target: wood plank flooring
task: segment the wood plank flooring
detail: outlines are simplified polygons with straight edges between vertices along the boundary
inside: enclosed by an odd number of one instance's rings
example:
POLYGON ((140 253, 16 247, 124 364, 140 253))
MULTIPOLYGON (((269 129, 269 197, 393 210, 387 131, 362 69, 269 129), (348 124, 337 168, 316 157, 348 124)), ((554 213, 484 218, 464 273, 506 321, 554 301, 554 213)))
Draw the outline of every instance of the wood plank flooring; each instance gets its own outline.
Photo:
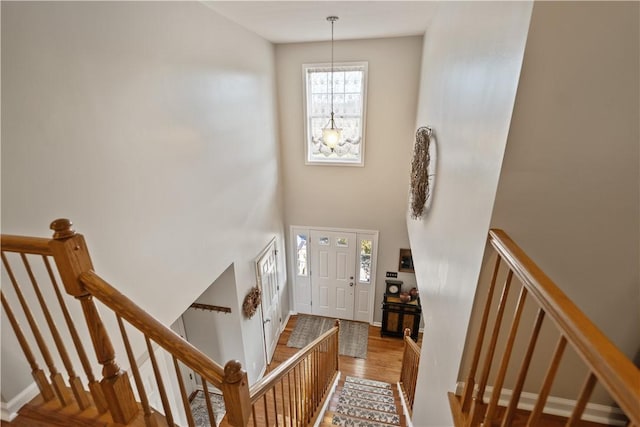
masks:
MULTIPOLYGON (((368 350, 366 359, 359 359, 347 356, 339 356, 339 368, 342 373, 342 377, 352 376, 382 381, 394 384, 399 381, 403 351, 403 339, 391 337, 381 337, 379 327, 369 325, 369 331, 368 350)), ((296 323, 298 317, 292 315, 279 339, 272 362, 267 370, 271 370, 296 353, 299 349, 285 346, 296 323)), ((421 346, 423 334, 419 334, 418 345, 421 346)))

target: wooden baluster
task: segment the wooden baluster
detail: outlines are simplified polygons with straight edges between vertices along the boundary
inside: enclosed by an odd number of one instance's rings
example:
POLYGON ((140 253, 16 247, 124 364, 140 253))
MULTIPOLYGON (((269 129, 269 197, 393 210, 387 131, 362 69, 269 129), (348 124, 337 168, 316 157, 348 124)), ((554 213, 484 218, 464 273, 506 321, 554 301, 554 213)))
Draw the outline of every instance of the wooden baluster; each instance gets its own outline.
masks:
MULTIPOLYGON (((189 427, 195 427, 195 424, 191 410, 189 399, 187 395, 179 365, 176 357, 172 355, 173 363, 176 374, 177 379, 182 400, 185 413, 189 427)), ((215 420, 214 423, 215 426, 215 420)))
POLYGON ((544 320, 545 312, 540 308, 537 313, 527 349, 524 357, 522 363, 514 389, 506 411, 503 417, 501 427, 507 427, 511 426, 524 385, 530 364, 532 359, 536 344, 543 321, 544 320))
POLYGON ((243 370, 239 361, 236 360, 227 362, 224 368, 224 378, 222 386, 223 394, 225 405, 228 415, 229 423, 234 426, 246 426, 251 412, 251 402, 249 393, 247 373, 243 370))
POLYGON ((499 304, 491 338, 485 359, 483 369, 478 387, 477 394, 474 396, 470 416, 470 425, 475 425, 479 420, 481 407, 483 403, 485 389, 490 372, 497 341, 500 331, 502 320, 506 306, 509 290, 513 275, 513 271, 509 270, 503 289, 499 304))
POLYGON ((57 370, 54 364, 47 346, 28 305, 4 252, 1 252, 1 258, 6 270, 32 332, 36 341, 38 347, 48 368, 50 375, 51 383, 56 396, 62 405, 66 405, 68 399, 64 382, 61 375, 57 370))
POLYGON ((153 370, 161 400, 164 411, 165 417, 169 426, 174 426, 174 421, 171 409, 166 391, 156 358, 155 353, 153 347, 149 338, 145 334, 145 340, 149 357, 151 361, 153 370))
POLYGON ((256 406, 257 402, 253 404, 252 405, 252 413, 253 425, 254 427, 258 427, 256 415, 256 406))
POLYGON ((286 426, 287 418, 286 400, 285 397, 284 378, 280 380, 281 390, 282 410, 283 410, 282 414, 283 420, 283 427, 286 426))
POLYGON ((578 400, 570 418, 566 423, 566 427, 569 427, 579 425, 582 415, 590 398, 592 392, 596 384, 597 380, 596 376, 590 371, 584 383, 579 396, 578 400))
POLYGON ((265 424, 266 426, 270 426, 268 412, 268 405, 267 398, 267 394, 266 392, 263 396, 263 401, 265 420, 265 424))
POLYGON ((110 412, 114 421, 121 424, 126 424, 136 416, 139 410, 127 373, 121 370, 115 359, 115 354, 111 341, 104 325, 99 315, 92 296, 87 292, 79 278, 80 274, 93 270, 92 264, 86 244, 82 235, 76 234, 71 227, 72 223, 66 219, 59 219, 52 222, 50 228, 54 230, 53 239, 49 243, 62 281, 65 287, 66 292, 79 300, 82 308, 98 361, 103 367, 102 374, 103 378, 100 383, 110 412))
POLYGON ((480 358, 485 335, 496 282, 500 266, 501 258, 497 256, 489 288, 487 294, 485 305, 475 346, 471 366, 466 379, 462 395, 461 404, 462 412, 465 413, 469 411, 474 387, 475 387, 475 377, 480 358))
POLYGON ((148 398, 144 386, 128 337, 122 318, 118 315, 116 315, 118 324, 125 347, 128 359, 141 402, 144 411, 145 425, 148 427, 156 427, 157 423, 149 404, 148 398))
POLYGON ((340 324, 340 320, 336 319, 334 324, 336 328, 338 328, 335 335, 335 352, 334 350, 335 356, 335 370, 338 371, 339 369, 339 342, 340 324))
POLYGON ((88 387, 97 409, 99 413, 103 413, 107 411, 107 403, 99 383, 95 379, 92 368, 81 340, 80 339, 77 330, 69 312, 50 264, 48 257, 43 255, 42 257, 53 287, 67 326, 76 349, 79 358, 88 381, 88 387))
POLYGON ((13 312, 9 304, 5 298, 4 293, 0 291, 1 302, 7 316, 17 338, 20 346, 30 366, 34 380, 37 385, 44 400, 49 401, 55 398, 54 392, 51 386, 47 380, 44 372, 37 363, 35 358, 18 322, 15 317, 13 312))
POLYGON ((271 391, 272 391, 273 397, 273 404, 275 420, 275 426, 278 427, 279 427, 279 420, 277 404, 276 391, 276 389, 277 385, 275 385, 271 391))
POLYGON ((291 372, 288 372, 287 375, 288 392, 289 408, 289 412, 291 420, 290 425, 293 427, 293 423, 295 419, 295 416, 293 408, 292 395, 292 391, 291 372))
POLYGON ((295 410, 296 422, 297 426, 301 426, 301 413, 300 408, 301 396, 299 392, 299 388, 298 377, 297 373, 298 367, 294 366, 293 370, 294 390, 294 396, 295 410))
POLYGON ((215 414, 213 410, 213 405, 212 405, 207 383, 203 376, 201 376, 201 381, 203 385, 203 391, 205 399, 208 414, 210 426, 215 427, 216 425, 216 421, 215 414))
MULTIPOLYGON (((51 334, 64 366, 69 376, 69 384, 78 402, 78 406, 82 409, 86 409, 90 403, 86 395, 79 378, 76 375, 61 337, 42 294, 30 264, 25 254, 20 253, 23 264, 29 278, 51 334)), ((62 405, 67 407, 72 401, 71 394, 65 384, 61 374, 59 373, 51 378, 54 389, 62 405)))
POLYGON ((521 289, 508 338, 505 347, 497 377, 494 383, 492 395, 484 417, 483 427, 489 427, 494 425, 494 419, 504 381, 518 330, 519 324, 526 300, 527 294, 527 289, 523 286, 521 289))
POLYGON ((565 337, 561 336, 559 340, 551 362, 543 383, 539 396, 527 422, 527 427, 537 426, 549 394, 558 368, 567 342, 565 337))

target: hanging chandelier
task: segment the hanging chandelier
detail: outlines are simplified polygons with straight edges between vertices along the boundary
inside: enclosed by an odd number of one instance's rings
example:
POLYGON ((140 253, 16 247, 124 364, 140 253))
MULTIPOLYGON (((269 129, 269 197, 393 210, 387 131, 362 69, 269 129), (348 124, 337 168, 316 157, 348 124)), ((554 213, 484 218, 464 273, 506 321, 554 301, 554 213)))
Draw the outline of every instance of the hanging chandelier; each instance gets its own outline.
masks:
POLYGON ((336 16, 327 16, 327 21, 331 22, 331 77, 330 81, 331 89, 331 110, 329 122, 327 124, 322 130, 322 142, 333 152, 340 139, 341 133, 341 129, 335 125, 334 116, 334 23, 340 18, 336 16))

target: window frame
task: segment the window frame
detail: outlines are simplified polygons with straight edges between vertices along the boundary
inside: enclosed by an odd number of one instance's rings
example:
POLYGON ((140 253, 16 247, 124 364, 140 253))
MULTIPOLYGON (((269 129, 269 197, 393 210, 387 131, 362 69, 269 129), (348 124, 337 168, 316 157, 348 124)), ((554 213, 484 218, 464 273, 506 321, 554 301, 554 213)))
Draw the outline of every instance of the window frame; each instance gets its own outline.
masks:
POLYGON ((359 161, 336 159, 329 159, 325 160, 319 159, 310 159, 310 153, 311 143, 310 138, 309 119, 308 112, 309 102, 307 94, 308 87, 307 76, 307 70, 311 68, 331 68, 331 63, 308 63, 302 64, 303 108, 304 134, 304 147, 305 165, 316 166, 333 166, 364 167, 365 151, 365 143, 367 94, 368 78, 368 61, 352 61, 350 62, 334 62, 333 68, 348 67, 362 67, 363 71, 362 97, 361 132, 360 153, 360 157, 359 161))

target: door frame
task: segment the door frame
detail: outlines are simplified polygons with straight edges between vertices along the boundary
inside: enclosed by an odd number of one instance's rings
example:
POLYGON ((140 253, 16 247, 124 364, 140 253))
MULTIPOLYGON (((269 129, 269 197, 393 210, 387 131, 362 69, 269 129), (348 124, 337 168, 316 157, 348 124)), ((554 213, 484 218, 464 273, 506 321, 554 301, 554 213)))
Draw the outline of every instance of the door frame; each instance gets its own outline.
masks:
POLYGON ((265 330, 265 324, 264 301, 265 294, 262 290, 262 282, 259 278, 261 274, 258 267, 261 259, 273 248, 275 261, 276 291, 276 310, 278 325, 276 329, 276 344, 282 331, 281 318, 282 316, 280 304, 280 293, 281 285, 279 281, 277 239, 275 235, 258 255, 255 259, 254 264, 256 276, 256 283, 259 287, 261 294, 260 312, 261 316, 264 352, 266 365, 269 365, 274 355, 276 346, 275 345, 272 351, 269 355, 267 338, 265 330))
MULTIPOLYGON (((292 308, 292 313, 311 313, 311 309, 310 300, 308 305, 304 302, 299 304, 298 299, 299 295, 298 288, 299 283, 307 283, 310 288, 311 284, 311 277, 309 273, 306 277, 297 275, 296 237, 299 232, 304 232, 308 240, 310 230, 356 233, 358 248, 356 255, 356 289, 354 299, 354 314, 359 302, 358 297, 362 290, 368 290, 368 314, 367 319, 356 319, 373 324, 376 289, 376 275, 378 251, 379 231, 375 230, 329 227, 303 226, 289 225, 289 234, 287 255, 288 271, 292 288, 290 304, 292 308), (372 241, 372 246, 370 280, 368 284, 360 281, 360 271, 359 267, 360 253, 360 242, 364 239, 372 241)), ((307 256, 308 267, 311 260, 307 256)), ((309 288, 309 298, 311 298, 311 289, 309 288)))

